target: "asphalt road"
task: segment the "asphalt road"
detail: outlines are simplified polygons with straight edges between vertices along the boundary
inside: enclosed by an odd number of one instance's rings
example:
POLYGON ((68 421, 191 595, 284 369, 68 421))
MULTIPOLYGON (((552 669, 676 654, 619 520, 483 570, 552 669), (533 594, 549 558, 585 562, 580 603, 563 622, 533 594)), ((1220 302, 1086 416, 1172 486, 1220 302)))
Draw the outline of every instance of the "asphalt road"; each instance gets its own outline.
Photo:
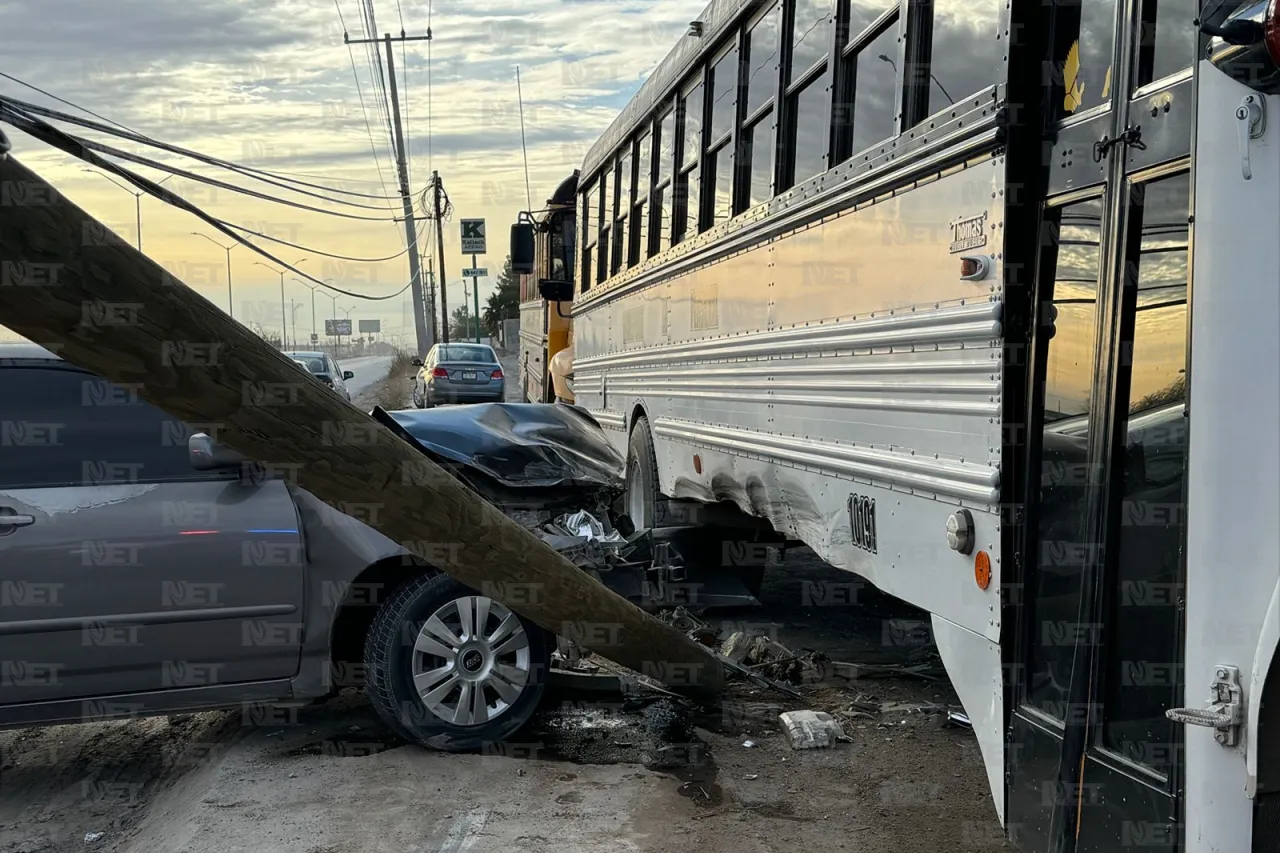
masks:
POLYGON ((353 398, 367 387, 380 380, 385 378, 391 363, 391 356, 366 356, 343 360, 339 362, 341 369, 352 371, 355 375, 353 379, 347 381, 347 387, 353 398))

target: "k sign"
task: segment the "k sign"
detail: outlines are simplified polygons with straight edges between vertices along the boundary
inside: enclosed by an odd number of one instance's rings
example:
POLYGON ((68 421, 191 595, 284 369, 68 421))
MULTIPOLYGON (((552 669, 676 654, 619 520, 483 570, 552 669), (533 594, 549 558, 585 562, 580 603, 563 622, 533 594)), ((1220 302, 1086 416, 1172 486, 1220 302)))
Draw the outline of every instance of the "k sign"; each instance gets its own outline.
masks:
POLYGON ((463 254, 487 254, 486 242, 485 219, 461 219, 461 250, 463 254))

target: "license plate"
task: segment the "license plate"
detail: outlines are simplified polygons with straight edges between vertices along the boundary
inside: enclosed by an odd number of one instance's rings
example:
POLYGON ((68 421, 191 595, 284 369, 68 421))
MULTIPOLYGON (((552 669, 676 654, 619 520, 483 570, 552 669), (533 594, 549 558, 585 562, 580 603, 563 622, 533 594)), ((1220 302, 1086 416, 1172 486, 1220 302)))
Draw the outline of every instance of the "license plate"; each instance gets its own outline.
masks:
POLYGON ((462 371, 462 380, 475 380, 477 377, 477 371, 462 371))

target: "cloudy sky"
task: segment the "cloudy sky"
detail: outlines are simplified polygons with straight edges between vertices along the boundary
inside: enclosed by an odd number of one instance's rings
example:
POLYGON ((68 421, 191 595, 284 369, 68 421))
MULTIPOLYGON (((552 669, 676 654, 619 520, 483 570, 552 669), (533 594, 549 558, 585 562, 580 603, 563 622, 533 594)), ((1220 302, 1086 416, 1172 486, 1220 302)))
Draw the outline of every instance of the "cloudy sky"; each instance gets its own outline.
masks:
MULTIPOLYGON (((345 219, 256 200, 177 176, 165 185, 219 218, 304 246, 353 257, 383 257, 404 251, 404 229, 382 198, 396 190, 387 119, 379 106, 367 47, 345 47, 339 10, 353 39, 365 34, 360 0, 0 0, 0 17, 11 35, 0 50, 0 70, 146 135, 242 164, 380 198, 345 197, 374 209, 332 205, 121 140, 83 134, 221 180, 377 221, 345 219)), ((535 209, 583 161, 586 151, 706 4, 702 0, 388 0, 373 0, 377 31, 425 35, 429 23, 435 40, 396 48, 395 57, 411 157, 411 187, 419 196, 436 168, 456 210, 444 229, 451 306, 463 299, 459 270, 471 262, 460 254, 459 217, 484 217, 488 222, 490 254, 479 262, 496 274, 505 258, 508 226, 526 205, 515 75, 518 64, 523 84, 530 178, 535 209)), ((146 196, 141 200, 142 249, 223 309, 228 307, 225 252, 193 231, 231 242, 194 217, 146 196)), ((12 131, 15 155, 123 237, 136 241, 135 198, 69 156, 12 131)), ((289 263, 307 256, 300 268, 345 289, 371 295, 394 293, 408 281, 408 259, 357 264, 261 241, 289 263)), ((282 318, 279 276, 253 262, 263 260, 242 246, 231 251, 236 319, 278 329, 282 318)), ((337 295, 337 316, 382 320, 384 335, 413 340, 408 293, 380 304, 337 295)), ((285 273, 285 294, 300 338, 311 333, 311 291, 285 273)), ((15 82, 0 77, 0 93, 43 105, 73 111, 15 82)), ((318 325, 335 310, 335 301, 320 295, 315 305, 318 325)), ((166 173, 142 167, 138 170, 157 181, 166 173)), ((491 287, 481 280, 481 304, 491 287)))

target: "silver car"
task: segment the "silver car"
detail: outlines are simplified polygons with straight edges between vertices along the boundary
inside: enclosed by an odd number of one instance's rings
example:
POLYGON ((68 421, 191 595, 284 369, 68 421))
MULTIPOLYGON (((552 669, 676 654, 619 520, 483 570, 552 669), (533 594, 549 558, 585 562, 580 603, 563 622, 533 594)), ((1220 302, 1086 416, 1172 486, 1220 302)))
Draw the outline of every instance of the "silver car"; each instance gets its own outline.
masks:
POLYGON ((491 347, 480 344, 448 343, 433 346, 425 359, 413 358, 413 365, 420 367, 415 377, 412 398, 413 405, 418 408, 430 408, 441 403, 473 403, 500 402, 505 399, 505 377, 499 360, 491 347))
POLYGON ((477 594, 365 524, 332 508, 258 463, 249 463, 201 432, 141 400, 135 388, 115 386, 29 343, 0 345, 0 627, 0 728, 226 708, 248 708, 323 697, 346 685, 363 686, 383 720, 407 739, 443 749, 469 749, 509 736, 531 716, 543 692, 554 638, 493 600, 477 594))
POLYGON ((317 351, 290 351, 283 354, 307 368, 310 373, 346 400, 351 401, 351 396, 345 382, 355 377, 353 372, 342 370, 329 354, 317 351))

